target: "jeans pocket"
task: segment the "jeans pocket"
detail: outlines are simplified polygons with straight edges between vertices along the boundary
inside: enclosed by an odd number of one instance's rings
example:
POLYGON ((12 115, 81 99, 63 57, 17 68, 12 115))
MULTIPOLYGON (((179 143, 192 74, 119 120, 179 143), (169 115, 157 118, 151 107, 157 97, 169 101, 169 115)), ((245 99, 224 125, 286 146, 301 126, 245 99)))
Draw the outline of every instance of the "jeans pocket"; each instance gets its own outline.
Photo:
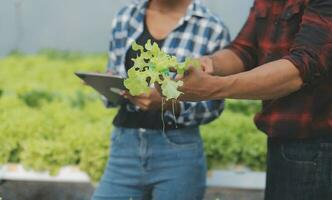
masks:
POLYGON ((270 160, 273 161, 269 163, 267 186, 267 191, 272 194, 267 195, 276 197, 271 199, 316 199, 309 197, 303 197, 304 193, 312 195, 317 188, 318 183, 319 179, 319 166, 318 166, 320 158, 319 148, 317 144, 309 143, 304 144, 299 142, 290 142, 288 143, 283 143, 276 149, 275 154, 271 155, 270 160))
POLYGON ((114 127, 114 128, 111 134, 111 140, 112 144, 113 144, 117 143, 120 139, 122 130, 121 128, 114 127))
POLYGON ((285 144, 281 145, 281 155, 284 160, 284 161, 295 164, 316 166, 318 161, 319 153, 319 144, 305 143, 292 143, 288 144, 285 144))
POLYGON ((172 131, 163 132, 163 136, 168 144, 172 146, 172 147, 181 148, 198 148, 201 143, 202 145, 202 140, 200 136, 200 134, 198 128, 185 128, 187 129, 170 130, 172 131))

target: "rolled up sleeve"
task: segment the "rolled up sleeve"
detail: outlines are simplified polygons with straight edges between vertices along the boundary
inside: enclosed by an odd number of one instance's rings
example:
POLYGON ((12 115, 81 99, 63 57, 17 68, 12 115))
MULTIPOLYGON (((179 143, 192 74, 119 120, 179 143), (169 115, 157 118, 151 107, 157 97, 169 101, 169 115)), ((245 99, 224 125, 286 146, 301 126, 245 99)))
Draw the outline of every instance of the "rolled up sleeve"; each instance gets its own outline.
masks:
POLYGON ((327 75, 329 70, 331 70, 332 60, 332 0, 313 0, 308 3, 303 16, 300 30, 296 36, 292 46, 290 49, 289 54, 283 57, 293 63, 299 71, 305 86, 306 85, 314 84, 320 77, 327 75))

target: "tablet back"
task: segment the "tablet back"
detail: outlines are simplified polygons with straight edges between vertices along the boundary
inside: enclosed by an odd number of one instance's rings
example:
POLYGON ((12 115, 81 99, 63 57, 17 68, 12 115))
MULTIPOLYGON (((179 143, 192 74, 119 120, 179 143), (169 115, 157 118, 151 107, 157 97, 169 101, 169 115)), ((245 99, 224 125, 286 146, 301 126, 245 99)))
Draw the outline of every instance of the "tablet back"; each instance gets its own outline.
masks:
POLYGON ((124 98, 120 95, 120 91, 127 90, 124 85, 123 82, 124 82, 124 78, 119 77, 105 74, 95 73, 91 73, 75 72, 76 75, 84 81, 84 82, 92 87, 105 97, 111 102, 117 104, 119 104, 123 99, 124 98))

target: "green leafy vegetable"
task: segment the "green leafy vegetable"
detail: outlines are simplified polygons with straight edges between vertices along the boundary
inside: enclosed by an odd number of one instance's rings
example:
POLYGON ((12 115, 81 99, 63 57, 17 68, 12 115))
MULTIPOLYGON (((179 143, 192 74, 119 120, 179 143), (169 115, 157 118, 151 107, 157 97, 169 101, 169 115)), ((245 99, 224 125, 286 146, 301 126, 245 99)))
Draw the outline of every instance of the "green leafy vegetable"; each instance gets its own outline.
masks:
POLYGON ((187 58, 182 64, 178 62, 175 56, 172 56, 162 51, 159 47, 157 43, 151 43, 151 40, 148 40, 144 47, 139 45, 135 42, 132 43, 132 49, 135 51, 139 51, 140 55, 136 58, 133 59, 134 63, 133 67, 128 70, 128 78, 124 82, 125 87, 129 90, 130 94, 136 96, 145 93, 149 93, 151 85, 157 83, 161 85, 162 93, 166 98, 166 100, 176 99, 182 94, 178 91, 178 87, 183 85, 183 81, 177 81, 172 79, 170 73, 170 68, 173 68, 177 74, 183 75, 187 69, 191 66, 195 67, 199 67, 200 63, 197 59, 191 59, 187 58))
POLYGON ((177 89, 178 87, 183 85, 183 82, 181 81, 173 81, 168 78, 167 78, 162 82, 161 86, 162 92, 163 90, 163 95, 167 97, 167 101, 169 99, 177 99, 179 95, 180 96, 182 92, 179 92, 177 89))

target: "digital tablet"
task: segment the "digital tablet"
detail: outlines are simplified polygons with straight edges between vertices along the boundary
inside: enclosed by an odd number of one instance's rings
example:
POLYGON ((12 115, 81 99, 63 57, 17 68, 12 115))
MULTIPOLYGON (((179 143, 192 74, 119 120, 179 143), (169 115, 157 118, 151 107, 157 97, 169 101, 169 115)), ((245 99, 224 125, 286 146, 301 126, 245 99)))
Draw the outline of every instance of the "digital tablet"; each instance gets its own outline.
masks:
POLYGON ((107 74, 95 73, 75 72, 75 76, 76 75, 81 79, 88 85, 92 87, 111 102, 117 104, 119 104, 123 99, 123 98, 120 94, 122 91, 127 90, 124 85, 123 82, 124 82, 124 78, 117 76, 109 75, 107 74))

